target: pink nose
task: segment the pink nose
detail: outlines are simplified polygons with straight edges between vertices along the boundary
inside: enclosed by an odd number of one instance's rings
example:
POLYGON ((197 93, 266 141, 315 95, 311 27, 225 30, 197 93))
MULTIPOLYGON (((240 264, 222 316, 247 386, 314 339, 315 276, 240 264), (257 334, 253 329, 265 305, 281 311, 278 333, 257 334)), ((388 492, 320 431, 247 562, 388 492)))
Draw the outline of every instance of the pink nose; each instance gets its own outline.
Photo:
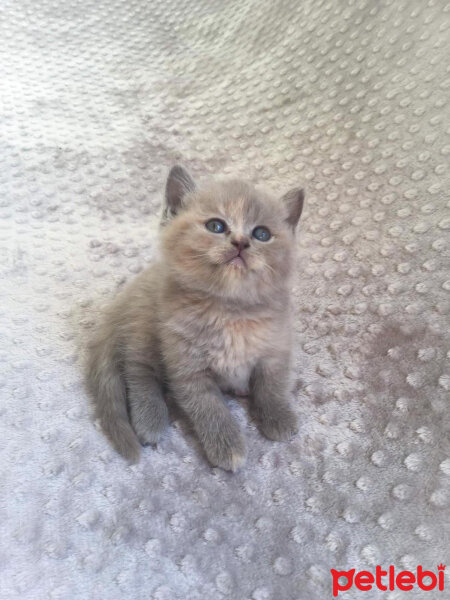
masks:
POLYGON ((250 244, 247 238, 243 237, 245 238, 233 239, 231 240, 231 244, 237 248, 238 248, 239 252, 240 252, 244 249, 248 248, 250 244))

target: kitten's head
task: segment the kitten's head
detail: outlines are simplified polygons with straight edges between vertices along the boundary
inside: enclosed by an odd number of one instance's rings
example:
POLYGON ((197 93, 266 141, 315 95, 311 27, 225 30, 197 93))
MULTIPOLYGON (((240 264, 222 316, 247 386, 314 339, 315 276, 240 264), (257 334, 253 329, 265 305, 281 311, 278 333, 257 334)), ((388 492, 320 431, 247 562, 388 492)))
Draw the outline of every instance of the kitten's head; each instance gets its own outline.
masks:
POLYGON ((162 250, 167 265, 175 276, 186 286, 225 298, 252 302, 261 302, 284 287, 291 268, 293 255, 295 230, 302 211, 304 194, 302 189, 293 189, 279 199, 275 199, 266 193, 256 189, 250 184, 237 179, 208 182, 198 187, 188 172, 178 165, 171 169, 167 180, 162 222, 162 250))

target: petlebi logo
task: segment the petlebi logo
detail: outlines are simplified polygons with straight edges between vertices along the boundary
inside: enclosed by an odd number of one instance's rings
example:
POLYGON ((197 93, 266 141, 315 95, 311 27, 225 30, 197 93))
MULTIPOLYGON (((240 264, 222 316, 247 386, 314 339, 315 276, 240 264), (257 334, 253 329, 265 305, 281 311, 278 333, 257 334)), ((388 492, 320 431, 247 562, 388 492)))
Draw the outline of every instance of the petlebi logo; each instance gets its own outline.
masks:
POLYGON ((415 589, 420 589, 426 591, 437 590, 444 591, 444 573, 446 565, 442 564, 437 566, 437 575, 434 571, 424 570, 420 564, 417 568, 416 573, 409 571, 404 571, 396 572, 395 567, 391 565, 384 571, 381 566, 377 565, 375 570, 375 574, 369 571, 361 571, 357 573, 355 569, 351 569, 347 571, 338 571, 331 568, 331 574, 333 578, 333 596, 337 597, 340 592, 344 592, 352 588, 353 586, 362 591, 368 591, 374 589, 378 589, 382 591, 390 591, 397 590, 407 591, 415 589))

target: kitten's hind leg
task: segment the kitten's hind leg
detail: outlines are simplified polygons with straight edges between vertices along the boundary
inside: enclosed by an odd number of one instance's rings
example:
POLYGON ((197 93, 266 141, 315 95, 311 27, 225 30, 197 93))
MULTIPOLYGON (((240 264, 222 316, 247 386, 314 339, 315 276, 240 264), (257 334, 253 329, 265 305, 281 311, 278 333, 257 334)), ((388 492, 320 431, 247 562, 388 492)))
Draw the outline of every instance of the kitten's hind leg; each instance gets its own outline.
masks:
POLYGON ((132 362, 134 363, 127 363, 125 377, 127 385, 127 392, 130 418, 131 424, 141 444, 145 445, 157 443, 161 436, 167 428, 169 420, 168 415, 168 409, 162 393, 161 385, 150 368, 148 366, 132 362))

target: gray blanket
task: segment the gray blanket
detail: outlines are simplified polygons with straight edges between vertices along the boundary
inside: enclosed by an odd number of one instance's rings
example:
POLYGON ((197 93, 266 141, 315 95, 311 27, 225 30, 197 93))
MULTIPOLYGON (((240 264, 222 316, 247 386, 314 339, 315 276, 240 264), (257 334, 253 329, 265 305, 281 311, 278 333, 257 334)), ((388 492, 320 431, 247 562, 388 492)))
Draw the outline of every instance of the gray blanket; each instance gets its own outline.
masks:
MULTIPOLYGON (((450 449, 449 440, 450 342, 449 88, 450 12, 445 0, 344 0, 339 2, 308 0, 110 0, 4 0, 1 7, 0 302, 0 427, 1 443, 0 596, 6 600, 205 600, 325 600, 332 597, 332 569, 375 570, 376 564, 415 571, 418 564, 436 573, 438 563, 448 560, 450 533, 450 449), (301 183, 307 190, 298 243, 300 257, 295 285, 297 348, 295 354, 295 403, 302 425, 298 435, 289 445, 263 440, 239 403, 230 399, 250 442, 248 463, 237 475, 210 468, 190 435, 178 420, 157 449, 146 448, 141 463, 130 468, 110 447, 94 423, 82 379, 83 344, 101 305, 154 257, 156 221, 164 178, 173 162, 181 162, 197 176, 236 174, 281 192, 301 183)), ((381 598, 380 591, 362 592, 353 587, 339 598, 381 598)), ((415 589, 414 598, 428 600, 447 596, 415 589)), ((382 597, 394 600, 411 596, 395 588, 382 597)))

